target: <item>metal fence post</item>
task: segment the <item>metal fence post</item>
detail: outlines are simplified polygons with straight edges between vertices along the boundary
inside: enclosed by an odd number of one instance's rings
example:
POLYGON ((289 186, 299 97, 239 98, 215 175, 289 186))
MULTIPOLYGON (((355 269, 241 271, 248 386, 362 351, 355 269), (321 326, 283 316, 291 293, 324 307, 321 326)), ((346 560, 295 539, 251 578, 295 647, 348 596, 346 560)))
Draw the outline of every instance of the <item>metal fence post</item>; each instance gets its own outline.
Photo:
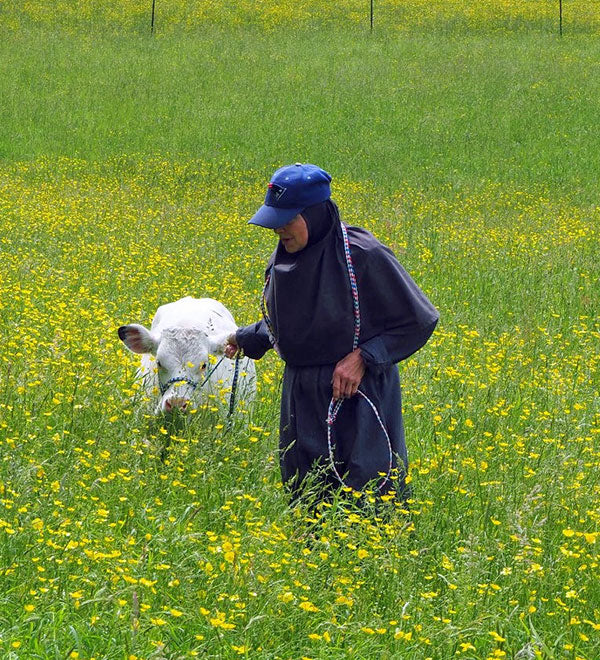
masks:
POLYGON ((562 0, 559 0, 559 34, 562 38, 563 30, 563 19, 562 4, 562 0))

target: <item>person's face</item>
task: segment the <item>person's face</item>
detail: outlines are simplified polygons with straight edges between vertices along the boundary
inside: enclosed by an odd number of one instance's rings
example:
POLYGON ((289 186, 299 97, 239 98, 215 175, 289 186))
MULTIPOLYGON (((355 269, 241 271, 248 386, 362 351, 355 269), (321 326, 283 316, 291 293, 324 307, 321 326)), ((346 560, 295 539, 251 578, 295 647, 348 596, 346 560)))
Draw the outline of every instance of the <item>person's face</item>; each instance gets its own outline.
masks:
POLYGON ((289 253, 295 253, 305 248, 308 242, 308 228, 306 222, 300 213, 285 225, 274 230, 283 244, 285 250, 289 253))

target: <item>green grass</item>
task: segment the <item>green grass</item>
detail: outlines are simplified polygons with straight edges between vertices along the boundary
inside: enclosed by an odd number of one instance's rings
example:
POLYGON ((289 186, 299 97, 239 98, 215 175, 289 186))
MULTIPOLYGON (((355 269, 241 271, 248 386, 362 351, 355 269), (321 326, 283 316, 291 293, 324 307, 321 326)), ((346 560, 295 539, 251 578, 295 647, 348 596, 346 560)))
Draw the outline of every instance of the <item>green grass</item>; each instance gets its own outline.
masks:
POLYGON ((253 30, 229 32, 217 29, 196 34, 155 38, 134 35, 69 37, 60 34, 28 32, 4 39, 0 50, 3 97, 0 134, 0 155, 11 161, 52 154, 97 159, 120 153, 165 153, 231 161, 243 169, 261 169, 297 159, 320 162, 340 175, 376 182, 394 191, 402 181, 421 186, 472 186, 487 180, 523 185, 543 184, 556 193, 582 193, 591 201, 600 165, 598 137, 599 47, 591 37, 558 38, 550 35, 462 36, 371 34, 364 31, 332 32, 322 29, 300 34, 284 29, 272 35, 253 30))
POLYGON ((208 28, 185 34, 81 34, 34 28, 5 35, 0 44, 0 251, 0 387, 0 656, 8 658, 358 658, 557 658, 595 660, 600 652, 599 521, 598 262, 598 43, 584 34, 561 39, 546 33, 450 34, 427 32, 370 34, 354 29, 306 31, 208 28), (258 404, 227 434, 207 411, 191 426, 172 430, 146 417, 134 384, 135 360, 125 352, 114 331, 124 321, 148 322, 157 305, 185 294, 210 295, 228 304, 241 324, 256 320, 263 267, 274 237, 244 223, 261 200, 272 168, 299 160, 316 162, 331 171, 344 220, 369 227, 390 246, 441 311, 441 324, 427 347, 400 367, 414 496, 409 515, 391 503, 384 520, 374 510, 335 503, 316 526, 305 510, 290 511, 280 485, 276 441, 280 364, 273 355, 258 364, 258 404))

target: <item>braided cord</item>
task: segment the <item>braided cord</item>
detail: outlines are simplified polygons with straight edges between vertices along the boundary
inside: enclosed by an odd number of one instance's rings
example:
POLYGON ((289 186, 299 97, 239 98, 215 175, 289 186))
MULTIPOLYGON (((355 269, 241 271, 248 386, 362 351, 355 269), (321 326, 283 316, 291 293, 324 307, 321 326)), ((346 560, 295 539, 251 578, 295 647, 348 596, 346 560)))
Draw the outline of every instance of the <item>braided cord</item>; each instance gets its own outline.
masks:
POLYGON ((360 309, 357 283, 352 261, 348 236, 346 228, 344 224, 340 222, 343 237, 344 249, 353 301, 354 325, 353 350, 357 348, 359 340, 361 324, 360 309))
POLYGON ((234 411, 236 394, 237 387, 239 374, 240 356, 239 351, 235 358, 234 373, 231 388, 230 400, 229 404, 228 417, 231 417, 234 411))
MULTIPOLYGON (((343 238, 345 256, 353 301, 354 323, 353 351, 357 348, 359 340, 361 324, 360 310, 357 281, 352 261, 349 241, 345 225, 340 221, 343 238)), ((327 427, 327 437, 329 456, 333 472, 342 486, 348 487, 336 468, 334 456, 334 450, 332 440, 332 428, 344 400, 341 398, 336 400, 332 397, 330 402, 326 421, 327 427)), ((376 407, 366 394, 359 389, 357 393, 369 404, 385 436, 388 449, 388 467, 386 475, 378 486, 380 490, 389 479, 391 474, 393 463, 393 455, 390 438, 384 424, 376 407)))
MULTIPOLYGON (((335 475, 342 486, 349 488, 338 471, 335 463, 333 443, 332 442, 332 428, 342 403, 342 399, 336 400, 332 398, 329 405, 327 422, 327 436, 329 456, 332 468, 335 475)), ((388 464, 387 473, 377 488, 381 490, 390 477, 393 465, 393 454, 389 435, 376 407, 366 394, 365 395, 360 389, 356 391, 370 406, 384 434, 387 443, 388 453, 388 464)))
POLYGON ((272 322, 268 313, 268 309, 266 299, 266 290, 271 279, 271 273, 269 272, 265 279, 265 283, 262 290, 260 303, 262 315, 266 325, 269 339, 275 350, 279 355, 279 351, 274 332, 274 328, 272 322))

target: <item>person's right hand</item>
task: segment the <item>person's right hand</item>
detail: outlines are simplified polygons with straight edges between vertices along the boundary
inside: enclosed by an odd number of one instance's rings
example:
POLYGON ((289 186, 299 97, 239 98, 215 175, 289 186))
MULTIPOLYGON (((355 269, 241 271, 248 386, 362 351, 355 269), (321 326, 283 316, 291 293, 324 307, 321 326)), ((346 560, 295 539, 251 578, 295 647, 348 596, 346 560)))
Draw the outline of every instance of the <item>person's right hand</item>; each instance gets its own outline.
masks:
POLYGON ((235 333, 230 335, 227 339, 227 341, 224 352, 227 358, 234 358, 240 349, 237 343, 236 337, 235 333))
POLYGON ((366 367, 359 347, 338 362, 334 370, 332 378, 333 394, 333 399, 345 399, 354 396, 357 392, 361 381, 365 373, 366 367))

